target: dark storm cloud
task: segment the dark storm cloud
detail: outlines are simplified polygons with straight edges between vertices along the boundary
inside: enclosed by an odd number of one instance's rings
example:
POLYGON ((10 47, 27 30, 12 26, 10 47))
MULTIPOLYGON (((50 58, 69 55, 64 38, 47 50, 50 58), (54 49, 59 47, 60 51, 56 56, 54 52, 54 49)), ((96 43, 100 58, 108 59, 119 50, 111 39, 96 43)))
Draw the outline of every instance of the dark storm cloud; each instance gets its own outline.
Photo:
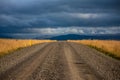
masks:
POLYGON ((0 0, 0 33, 32 33, 32 29, 37 28, 52 28, 63 27, 63 29, 65 29, 64 27, 74 27, 72 26, 81 27, 114 27, 114 26, 119 28, 120 26, 120 0, 0 0), (28 28, 32 28, 29 32, 28 28))
POLYGON ((97 28, 93 27, 86 27, 88 28, 84 27, 57 27, 55 28, 30 28, 22 29, 20 28, 19 30, 14 28, 13 30, 11 29, 10 28, 9 32, 0 33, 0 37, 2 35, 7 36, 9 35, 10 37, 21 38, 34 38, 42 36, 41 37, 48 35, 47 36, 49 35, 50 36, 64 35, 67 34, 72 34, 87 35, 118 35, 120 34, 119 30, 120 32, 120 27, 112 27, 106 28, 108 27, 104 28, 106 27, 95 27, 97 28))
POLYGON ((50 26, 48 27, 53 26, 114 26, 112 25, 119 26, 120 24, 120 18, 119 11, 120 7, 119 5, 120 1, 118 0, 18 0, 1 0, 0 3, 0 16, 1 26, 29 26, 27 27, 34 26, 43 26, 41 27, 50 26), (76 14, 96 14, 99 16, 100 14, 100 17, 97 17, 91 20, 91 18, 90 17, 86 19, 82 18, 79 17, 79 18, 71 16, 69 16, 70 12, 72 14, 78 13, 76 14), (106 14, 106 16, 103 15, 106 14))
POLYGON ((110 27, 113 26, 119 26, 120 24, 120 18, 119 14, 109 14, 105 13, 101 14, 97 13, 70 13, 60 12, 62 13, 52 13, 40 15, 0 15, 0 21, 1 21, 0 23, 1 27, 10 27, 8 26, 15 27, 24 27, 22 28, 27 27, 56 27, 61 26, 65 27, 74 26, 88 26, 88 27, 93 26, 97 27, 102 26, 110 27))
POLYGON ((47 13, 60 12, 64 11, 62 12, 93 12, 91 13, 96 12, 119 12, 120 4, 119 6, 120 1, 118 0, 18 0, 20 1, 16 0, 1 0, 0 3, 1 13, 16 14, 42 14, 47 13))

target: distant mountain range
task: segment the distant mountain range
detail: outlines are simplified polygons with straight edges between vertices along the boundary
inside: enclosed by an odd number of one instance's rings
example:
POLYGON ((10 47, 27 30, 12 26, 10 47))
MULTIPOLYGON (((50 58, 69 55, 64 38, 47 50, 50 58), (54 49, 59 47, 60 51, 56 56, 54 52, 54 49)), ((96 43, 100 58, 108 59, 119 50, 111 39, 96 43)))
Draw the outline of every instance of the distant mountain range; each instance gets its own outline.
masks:
POLYGON ((48 35, 44 35, 44 36, 35 37, 34 39, 49 39, 53 37, 53 36, 48 35))
POLYGON ((113 40, 120 40, 120 35, 82 35, 72 34, 68 34, 66 35, 62 35, 50 38, 48 39, 55 40, 75 40, 88 39, 100 39, 104 40, 108 39, 113 40))
MULTIPOLYGON (((57 40, 76 40, 89 39, 95 39, 108 40, 108 39, 111 40, 120 40, 120 34, 116 34, 112 35, 108 34, 109 35, 85 35, 71 34, 67 34, 65 35, 53 36, 55 37, 48 35, 46 35, 33 38, 31 39, 44 39, 57 40)), ((0 38, 7 38, 14 39, 12 38, 19 39, 21 38, 16 37, 18 38, 4 35, 0 35, 0 38)), ((22 39, 24 39, 23 37, 22 39)), ((25 37, 25 39, 26 39, 26 38, 25 37)))

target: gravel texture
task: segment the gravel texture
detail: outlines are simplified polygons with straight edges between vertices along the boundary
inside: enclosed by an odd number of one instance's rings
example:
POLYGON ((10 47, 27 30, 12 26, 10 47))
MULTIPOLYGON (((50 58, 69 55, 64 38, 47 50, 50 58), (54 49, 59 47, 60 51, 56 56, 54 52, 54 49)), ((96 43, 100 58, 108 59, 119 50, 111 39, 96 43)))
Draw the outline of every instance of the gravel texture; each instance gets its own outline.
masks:
POLYGON ((117 60, 111 58, 97 51, 96 50, 80 44, 64 42, 56 42, 52 43, 47 43, 35 45, 30 47, 19 50, 9 55, 0 58, 0 80, 120 80, 120 62, 117 60))
POLYGON ((103 53, 100 52, 96 50, 89 47, 85 46, 81 44, 81 45, 74 43, 69 43, 72 47, 72 48, 76 49, 75 50, 84 61, 92 68, 101 75, 104 79, 105 80, 120 80, 120 61, 119 61, 108 56, 103 54, 103 53))

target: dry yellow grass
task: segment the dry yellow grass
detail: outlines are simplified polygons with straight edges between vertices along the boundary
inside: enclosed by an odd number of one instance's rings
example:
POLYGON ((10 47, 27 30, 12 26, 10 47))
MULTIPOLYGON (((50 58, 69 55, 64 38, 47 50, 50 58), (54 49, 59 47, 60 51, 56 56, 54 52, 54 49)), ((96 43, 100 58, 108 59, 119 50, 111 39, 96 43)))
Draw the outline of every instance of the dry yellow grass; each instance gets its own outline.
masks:
POLYGON ((114 40, 70 40, 68 41, 75 42, 87 45, 92 46, 107 52, 112 54, 120 58, 120 41, 114 40))
POLYGON ((10 54, 8 53, 19 48, 24 47, 30 46, 35 44, 47 42, 54 42, 50 40, 27 40, 13 39, 0 39, 0 56, 7 54, 10 54))

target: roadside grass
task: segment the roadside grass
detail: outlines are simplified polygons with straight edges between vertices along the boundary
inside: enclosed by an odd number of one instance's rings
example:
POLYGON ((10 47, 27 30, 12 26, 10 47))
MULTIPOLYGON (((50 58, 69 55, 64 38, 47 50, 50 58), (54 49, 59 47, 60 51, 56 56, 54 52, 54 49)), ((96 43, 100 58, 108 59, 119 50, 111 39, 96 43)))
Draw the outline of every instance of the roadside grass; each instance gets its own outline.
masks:
POLYGON ((95 47, 97 46, 88 45, 88 46, 97 50, 103 53, 104 53, 104 54, 116 59, 120 60, 120 57, 116 55, 114 54, 116 53, 112 53, 105 50, 101 48, 95 47))
POLYGON ((21 48, 17 48, 6 51, 0 52, 0 57, 2 57, 6 55, 10 54, 15 51, 19 50, 23 48, 26 48, 24 47, 19 47, 21 48))
POLYGON ((0 39, 0 57, 7 55, 13 52, 14 51, 24 48, 30 46, 37 44, 48 42, 54 42, 56 41, 48 40, 29 40, 31 39, 27 40, 15 39, 0 39))
POLYGON ((120 60, 120 41, 114 40, 67 40, 70 42, 74 42, 86 45, 99 51, 113 58, 120 60))

